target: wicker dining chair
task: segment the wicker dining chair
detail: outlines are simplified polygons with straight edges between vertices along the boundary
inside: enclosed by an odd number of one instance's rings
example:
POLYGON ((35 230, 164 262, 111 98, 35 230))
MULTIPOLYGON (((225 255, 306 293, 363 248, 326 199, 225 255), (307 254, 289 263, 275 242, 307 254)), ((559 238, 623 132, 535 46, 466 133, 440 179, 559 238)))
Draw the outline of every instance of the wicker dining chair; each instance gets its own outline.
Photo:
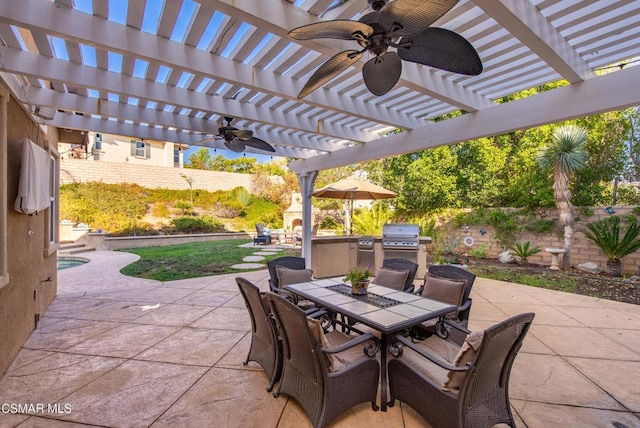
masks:
POLYGON ((483 332, 469 334, 462 347, 435 335, 417 344, 402 336, 396 336, 396 340, 403 344, 402 354, 388 363, 391 407, 396 399, 408 404, 435 428, 473 427, 484 428, 503 423, 516 427, 510 407, 508 388, 511 368, 534 317, 534 313, 525 313, 513 317, 490 327, 483 332))
POLYGON ((309 281, 312 280, 312 271, 305 268, 305 259, 301 257, 291 256, 284 256, 268 261, 267 265, 270 277, 269 280, 270 291, 280 295, 290 300, 302 308, 306 310, 316 307, 312 301, 298 299, 297 296, 281 288, 293 283, 309 281))
POLYGON ((281 266, 289 269, 298 270, 303 270, 306 268, 305 263, 305 259, 301 257, 291 256, 284 256, 268 261, 267 265, 270 276, 269 281, 270 292, 287 296, 291 294, 281 289, 282 285, 280 283, 279 276, 277 272, 277 266, 281 266))
MULTIPOLYGON (((451 265, 430 265, 428 268, 428 274, 441 278, 457 280, 464 280, 466 283, 462 295, 462 301, 457 313, 457 323, 464 327, 468 325, 472 301, 470 295, 476 276, 476 275, 460 267, 451 265)), ((421 294, 424 287, 424 283, 417 293, 421 294)))
POLYGON ((324 335, 321 328, 313 328, 304 312, 288 300, 274 293, 267 293, 266 297, 269 302, 283 345, 283 368, 280 382, 274 397, 284 394, 296 400, 304 410, 315 428, 326 426, 346 410, 359 403, 370 402, 374 410, 377 410, 376 398, 379 379, 380 365, 374 357, 367 355, 378 349, 377 339, 369 333, 354 337, 333 330, 324 335))
POLYGON ((399 258, 389 258, 383 260, 382 267, 397 270, 409 270, 404 286, 403 291, 412 293, 414 290, 414 281, 419 265, 416 263, 410 260, 399 258))
POLYGON ((251 342, 249 352, 243 364, 247 365, 250 361, 254 361, 261 365, 269 379, 269 385, 266 390, 270 392, 279 379, 282 367, 282 344, 277 335, 275 324, 268 305, 258 287, 245 278, 241 277, 236 277, 236 282, 239 288, 250 316, 251 322, 251 342))

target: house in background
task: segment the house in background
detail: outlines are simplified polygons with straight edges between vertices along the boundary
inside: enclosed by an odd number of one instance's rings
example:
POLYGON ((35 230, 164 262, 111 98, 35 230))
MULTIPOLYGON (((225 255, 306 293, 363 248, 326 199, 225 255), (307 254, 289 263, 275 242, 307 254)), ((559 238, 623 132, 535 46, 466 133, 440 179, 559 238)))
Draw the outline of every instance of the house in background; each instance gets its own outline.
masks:
POLYGON ((126 163, 143 165, 182 168, 184 159, 184 151, 189 147, 184 144, 144 139, 110 134, 72 130, 60 130, 58 149, 62 159, 86 159, 98 161, 117 163, 126 163))

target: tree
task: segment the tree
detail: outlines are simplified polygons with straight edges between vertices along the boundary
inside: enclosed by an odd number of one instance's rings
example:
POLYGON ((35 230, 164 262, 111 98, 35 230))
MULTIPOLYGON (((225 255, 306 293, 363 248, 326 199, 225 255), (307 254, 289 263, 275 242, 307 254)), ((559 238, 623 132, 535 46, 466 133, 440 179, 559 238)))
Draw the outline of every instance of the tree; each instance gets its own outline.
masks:
POLYGON ((385 203, 381 202, 377 202, 373 204, 371 208, 364 208, 357 211, 353 216, 353 226, 354 232, 358 235, 365 235, 380 236, 382 233, 383 226, 393 218, 393 213, 385 203))
POLYGON ((554 180, 553 187, 555 203, 558 210, 560 223, 564 228, 564 252, 562 268, 567 270, 570 266, 570 259, 573 234, 573 227, 575 220, 569 187, 570 178, 573 173, 585 167, 587 158, 587 153, 584 148, 587 138, 587 131, 583 128, 571 124, 559 126, 553 133, 552 140, 543 150, 538 159, 541 166, 546 169, 552 171, 554 180))
POLYGON ((202 147, 196 152, 191 154, 189 158, 189 163, 183 166, 186 168, 201 169, 205 170, 210 168, 211 157, 208 148, 202 147))

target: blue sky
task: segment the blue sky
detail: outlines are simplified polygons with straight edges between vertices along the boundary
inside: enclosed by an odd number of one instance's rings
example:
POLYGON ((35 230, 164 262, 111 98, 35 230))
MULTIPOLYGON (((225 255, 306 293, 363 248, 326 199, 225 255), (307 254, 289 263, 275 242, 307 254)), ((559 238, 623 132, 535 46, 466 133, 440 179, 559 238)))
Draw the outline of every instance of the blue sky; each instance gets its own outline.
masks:
MULTIPOLYGON (((242 157, 244 153, 237 153, 227 150, 217 149, 214 153, 214 149, 209 149, 209 153, 212 158, 218 155, 221 155, 229 159, 236 159, 242 157)), ((246 153, 246 158, 256 158, 259 163, 267 163, 273 161, 270 155, 263 155, 251 153, 246 153)), ((199 146, 191 146, 184 152, 184 162, 188 163, 189 156, 193 153, 197 152, 201 147, 199 146)))
MULTIPOLYGON (((184 0, 175 27, 170 39, 180 43, 184 42, 191 18, 197 11, 199 4, 191 0, 184 0)), ((153 34, 157 34, 162 8, 165 1, 157 0, 146 1, 141 30, 153 34)), ((196 48, 208 51, 211 47, 216 33, 227 16, 217 11, 213 15, 196 48)), ((129 0, 109 0, 109 20, 126 26, 126 16, 129 0)), ((249 24, 243 23, 220 56, 226 57, 232 53, 236 44, 240 41, 245 33, 250 29, 249 24)), ((95 68, 97 64, 95 48, 84 45, 80 45, 83 64, 95 68)), ((69 56, 63 39, 52 37, 51 41, 55 57, 59 59, 69 60, 69 56)), ((122 70, 123 58, 121 54, 110 52, 108 56, 108 70, 119 74, 122 70)), ((109 93, 106 97, 113 102, 124 102, 131 105, 139 105, 139 99, 120 94, 109 93)), ((136 59, 133 70, 133 77, 145 78, 149 63, 143 60, 136 59)), ((89 14, 93 14, 93 0, 74 0, 75 9, 89 14)), ((165 84, 173 70, 164 66, 160 66, 155 81, 165 84)), ((273 34, 266 34, 263 39, 243 62, 249 63, 258 51, 272 38, 273 34)), ((218 149, 215 153, 210 149, 211 156, 222 155, 227 158, 235 159, 244 155, 236 152, 218 149)), ((177 86, 183 88, 189 86, 194 76, 190 73, 182 73, 177 82, 177 86)), ((262 163, 270 162, 273 158, 269 155, 246 153, 247 158, 255 158, 262 163)), ((199 92, 206 92, 210 85, 211 79, 205 79, 195 90, 199 92)), ((188 111, 182 112, 180 106, 166 106, 165 111, 188 114, 188 111)), ((194 152, 201 148, 193 145, 185 153, 185 161, 194 152)), ((88 93, 90 97, 98 98, 99 92, 89 88, 88 93)), ((149 102, 146 107, 153 108, 154 102, 149 102)), ((206 114, 200 111, 197 116, 206 114)), ((214 116, 213 120, 217 128, 217 123, 214 116)), ((223 85, 217 92, 224 90, 223 85)))

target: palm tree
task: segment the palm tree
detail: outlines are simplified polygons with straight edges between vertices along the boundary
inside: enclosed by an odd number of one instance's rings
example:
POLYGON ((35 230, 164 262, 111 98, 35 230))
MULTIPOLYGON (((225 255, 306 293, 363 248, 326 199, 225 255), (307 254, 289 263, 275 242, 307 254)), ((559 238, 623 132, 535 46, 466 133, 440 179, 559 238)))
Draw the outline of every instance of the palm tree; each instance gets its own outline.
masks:
POLYGON ((562 268, 566 269, 570 268, 570 259, 573 234, 573 227, 575 220, 569 187, 569 183, 572 173, 581 169, 586 165, 587 153, 583 147, 587 139, 587 131, 583 128, 573 125, 560 125, 553 133, 552 140, 543 150, 538 158, 539 165, 552 171, 554 180, 553 188, 555 201, 559 216, 560 224, 564 226, 564 248, 565 252, 563 257, 562 268))
POLYGON ((588 230, 583 231, 587 238, 596 244, 607 258, 607 271, 614 276, 622 276, 622 267, 621 258, 634 252, 640 249, 640 227, 635 219, 630 220, 621 239, 621 219, 618 215, 585 225, 588 230))

